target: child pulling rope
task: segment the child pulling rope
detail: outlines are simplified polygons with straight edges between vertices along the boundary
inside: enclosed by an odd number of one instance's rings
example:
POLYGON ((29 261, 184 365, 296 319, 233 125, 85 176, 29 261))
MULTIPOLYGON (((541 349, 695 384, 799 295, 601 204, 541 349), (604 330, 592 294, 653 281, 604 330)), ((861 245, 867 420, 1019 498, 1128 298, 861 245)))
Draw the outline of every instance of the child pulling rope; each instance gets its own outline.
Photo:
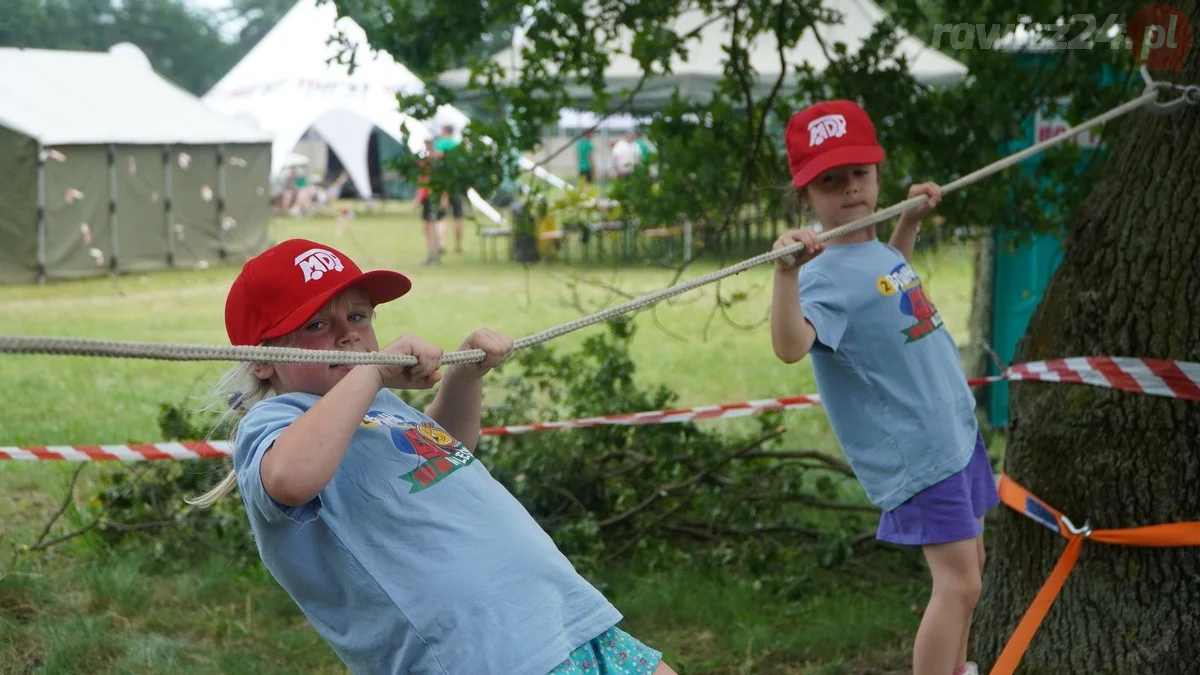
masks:
POLYGON ((392 271, 363 272, 343 253, 308 240, 287 240, 249 261, 230 289, 225 308, 226 329, 233 345, 277 345, 342 354, 335 364, 262 362, 235 366, 222 381, 221 398, 236 395, 229 417, 238 418, 233 454, 235 473, 193 504, 209 505, 238 485, 263 563, 353 673, 448 675, 482 673, 676 675, 656 651, 617 628, 622 614, 579 574, 532 517, 472 454, 481 431, 482 377, 512 352, 513 341, 485 328, 471 333, 461 348, 483 354, 482 362, 460 363, 442 370, 441 350, 410 334, 384 347, 381 353, 412 357, 414 365, 348 365, 348 355, 381 351, 372 324, 375 306, 402 297, 412 287, 407 277, 392 271), (425 413, 408 406, 391 389, 428 389, 441 382, 437 395, 425 413))
MULTIPOLYGON (((933 590, 917 635, 913 655, 913 672, 919 675, 979 675, 975 664, 966 661, 971 616, 980 594, 984 557, 983 516, 1000 501, 984 442, 974 414, 976 404, 961 365, 957 347, 911 263, 920 222, 941 199, 942 189, 929 182, 911 187, 910 196, 925 196, 927 204, 904 213, 887 245, 878 240, 873 227, 821 243, 810 229, 785 232, 774 245, 779 250, 802 242, 804 251, 793 262, 777 261, 771 316, 772 341, 777 357, 790 365, 810 355, 820 396, 842 449, 870 500, 883 510, 876 538, 894 544, 922 547, 931 572, 933 590)), ((798 195, 823 226, 834 226, 875 209, 881 181, 878 166, 885 157, 868 114, 849 100, 816 104, 792 116, 786 134, 789 162, 798 195)))

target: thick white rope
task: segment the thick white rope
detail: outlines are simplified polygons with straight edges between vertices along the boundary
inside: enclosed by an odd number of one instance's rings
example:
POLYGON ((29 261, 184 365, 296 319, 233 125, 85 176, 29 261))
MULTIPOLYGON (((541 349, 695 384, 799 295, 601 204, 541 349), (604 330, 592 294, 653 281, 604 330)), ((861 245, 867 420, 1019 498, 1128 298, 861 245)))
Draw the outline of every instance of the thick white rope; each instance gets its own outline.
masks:
MULTIPOLYGON (((97 356, 186 361, 227 361, 293 363, 319 363, 353 365, 374 364, 408 366, 417 364, 416 357, 378 352, 365 353, 272 347, 220 346, 108 341, 72 338, 33 337, 0 335, 0 352, 30 354, 97 356)), ((760 265, 793 255, 803 249, 802 242, 762 254, 736 264, 579 319, 556 326, 515 341, 514 351, 532 346, 626 313, 634 311, 760 265)), ((1153 83, 1141 96, 1097 116, 1055 137, 1042 141, 942 186, 943 194, 965 187, 1022 161, 1054 145, 1064 142, 1080 133, 1154 101, 1160 88, 1170 88, 1168 83, 1153 83)), ((871 215, 818 235, 818 240, 823 242, 838 238, 899 215, 925 202, 927 197, 922 195, 901 202, 871 215)), ((480 362, 487 356, 481 349, 444 353, 441 363, 445 365, 480 362)))

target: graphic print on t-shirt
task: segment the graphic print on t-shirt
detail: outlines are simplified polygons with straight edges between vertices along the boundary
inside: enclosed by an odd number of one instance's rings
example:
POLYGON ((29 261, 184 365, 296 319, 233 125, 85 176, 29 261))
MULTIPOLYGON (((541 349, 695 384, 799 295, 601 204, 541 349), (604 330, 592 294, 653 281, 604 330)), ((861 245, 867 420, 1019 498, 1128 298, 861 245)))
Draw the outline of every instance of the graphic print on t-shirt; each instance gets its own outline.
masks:
POLYGON ((365 415, 361 425, 367 428, 388 427, 393 445, 402 453, 421 457, 424 461, 414 470, 399 477, 411 484, 410 493, 419 492, 439 482, 452 473, 474 461, 474 456, 468 449, 443 430, 428 422, 411 422, 382 411, 371 410, 365 415))
POLYGON ((889 274, 879 277, 877 281, 877 289, 885 296, 891 296, 899 292, 900 312, 915 319, 913 325, 902 330, 906 337, 906 344, 922 339, 942 327, 943 322, 936 308, 925 293, 920 278, 908 263, 900 263, 889 274))

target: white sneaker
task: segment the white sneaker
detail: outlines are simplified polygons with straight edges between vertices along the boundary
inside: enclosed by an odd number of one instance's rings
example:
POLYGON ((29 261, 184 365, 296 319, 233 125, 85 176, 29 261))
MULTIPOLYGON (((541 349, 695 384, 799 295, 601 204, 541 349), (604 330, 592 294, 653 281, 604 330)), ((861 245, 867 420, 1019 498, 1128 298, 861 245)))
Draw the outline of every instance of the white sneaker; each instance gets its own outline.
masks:
POLYGON ((979 675, 978 666, 973 662, 968 662, 966 665, 966 669, 963 675, 979 675))

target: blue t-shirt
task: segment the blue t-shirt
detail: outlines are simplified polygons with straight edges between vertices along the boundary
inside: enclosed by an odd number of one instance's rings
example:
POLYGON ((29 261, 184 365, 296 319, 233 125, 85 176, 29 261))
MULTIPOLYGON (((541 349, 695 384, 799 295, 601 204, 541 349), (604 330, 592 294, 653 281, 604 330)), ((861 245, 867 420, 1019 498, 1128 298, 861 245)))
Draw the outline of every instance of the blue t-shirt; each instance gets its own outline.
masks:
POLYGON ((963 469, 969 461, 978 434, 974 397, 967 384, 956 345, 915 271, 895 248, 875 240, 862 243, 832 245, 802 268, 798 279, 803 316, 814 326, 818 338, 810 354, 821 400, 844 452, 870 500, 884 510, 894 509, 923 489, 963 469))
POLYGON ((380 392, 360 425, 333 479, 311 502, 294 508, 283 505, 267 495, 258 472, 263 455, 288 426, 320 399, 312 394, 287 394, 256 404, 239 425, 234 454, 238 483, 261 558, 268 569, 352 672, 373 675, 461 675, 465 673, 548 673, 570 652, 620 622, 619 612, 580 575, 518 501, 462 445, 424 415, 385 389, 380 392))

